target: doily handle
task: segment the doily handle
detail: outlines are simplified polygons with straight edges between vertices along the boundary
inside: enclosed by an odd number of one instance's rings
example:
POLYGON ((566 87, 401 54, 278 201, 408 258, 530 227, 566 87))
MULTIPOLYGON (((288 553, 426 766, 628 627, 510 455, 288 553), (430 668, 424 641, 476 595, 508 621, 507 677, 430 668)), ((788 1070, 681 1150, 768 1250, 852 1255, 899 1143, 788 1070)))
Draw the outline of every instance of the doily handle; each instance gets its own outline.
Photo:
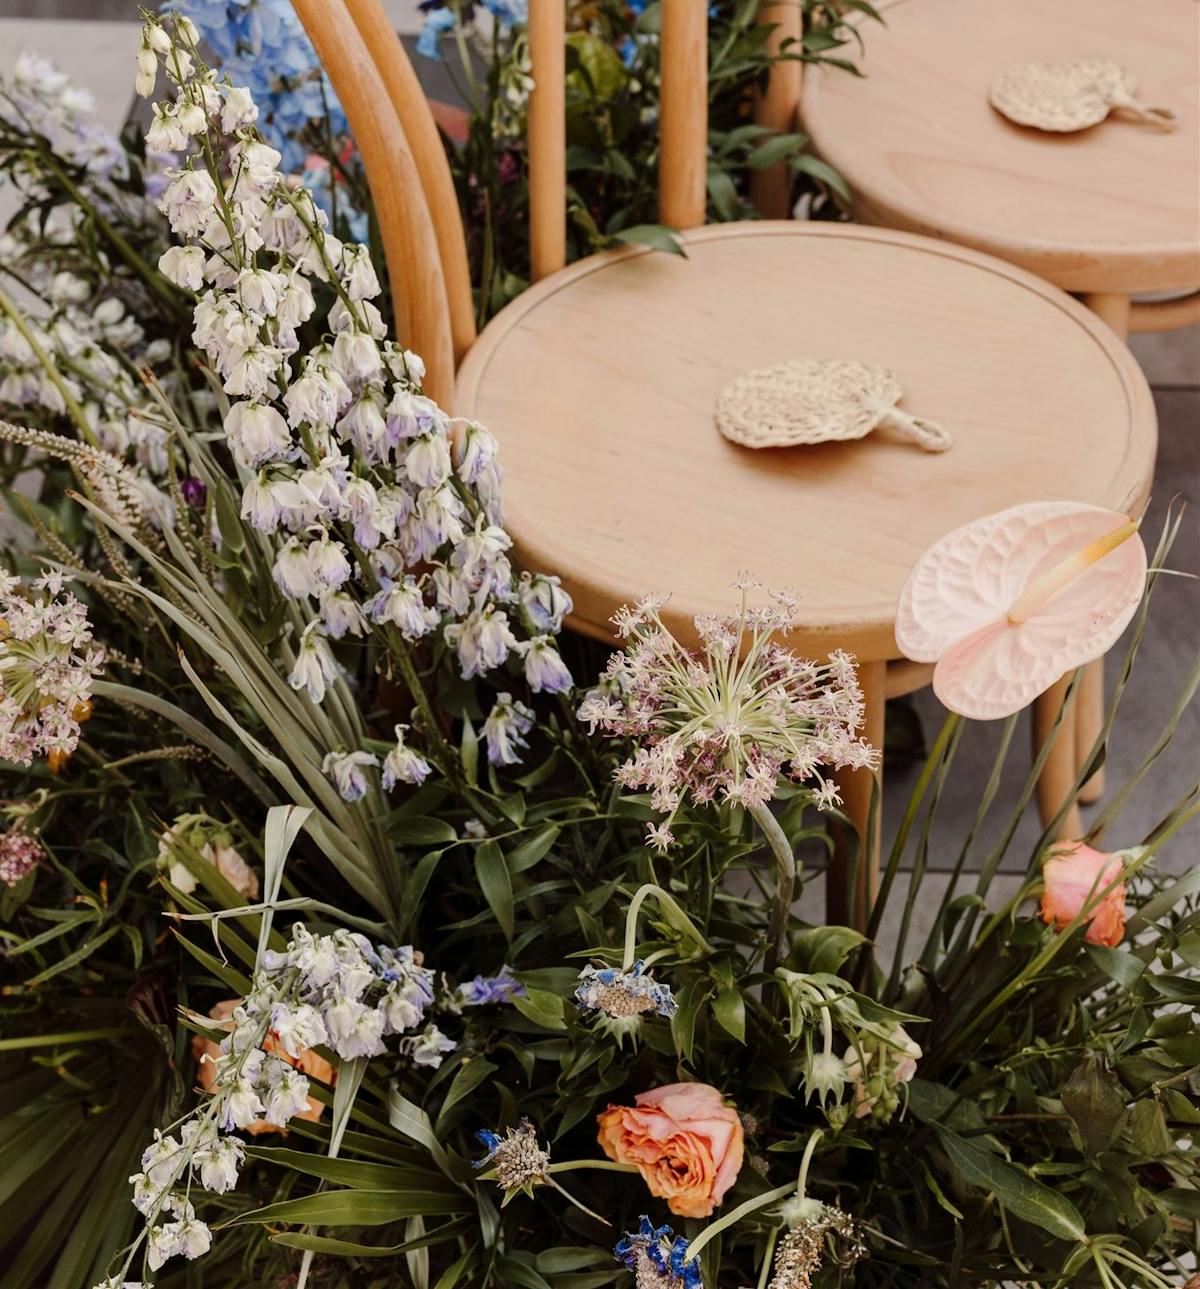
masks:
POLYGON ((1163 131, 1173 131, 1178 124, 1176 114, 1168 108, 1149 105, 1128 95, 1114 94, 1109 99, 1111 107, 1127 112, 1132 116, 1163 131))
POLYGON ((889 406, 879 424, 889 426, 913 441, 926 450, 932 452, 943 452, 951 446, 952 439, 948 431, 936 423, 926 419, 913 416, 897 407, 889 406))

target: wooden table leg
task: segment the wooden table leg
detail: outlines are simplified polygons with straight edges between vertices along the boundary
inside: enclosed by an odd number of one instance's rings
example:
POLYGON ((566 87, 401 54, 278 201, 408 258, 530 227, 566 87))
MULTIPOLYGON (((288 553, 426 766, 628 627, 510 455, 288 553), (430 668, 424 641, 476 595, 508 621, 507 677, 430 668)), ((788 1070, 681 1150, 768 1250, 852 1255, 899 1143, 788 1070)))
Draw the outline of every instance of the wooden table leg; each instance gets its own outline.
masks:
MULTIPOLYGON (((1101 657, 1083 666, 1076 694, 1075 748, 1077 772, 1084 767, 1104 725, 1105 704, 1104 658, 1101 657)), ((1082 804, 1093 804, 1103 795, 1105 784, 1105 773, 1102 765, 1082 786, 1078 797, 1082 804)))
MULTIPOLYGON (((847 925, 863 931, 866 927, 871 903, 877 889, 880 851, 882 764, 879 771, 840 771, 835 776, 842 798, 844 811, 853 824, 853 832, 836 824, 833 830, 835 847, 826 878, 826 920, 830 925, 847 925), (869 836, 869 849, 864 843, 869 836)), ((883 754, 886 662, 860 662, 858 668, 865 708, 865 717, 862 735, 883 754)))
MULTIPOLYGON (((1104 660, 1100 658, 1083 667, 1075 698, 1075 773, 1082 769, 1103 726, 1105 706, 1104 660)), ((1123 340, 1128 338, 1132 300, 1125 294, 1094 293, 1082 297, 1084 303, 1123 340)), ((1104 792, 1105 779, 1103 766, 1083 785, 1078 800, 1087 805, 1098 801, 1104 792)))
MULTIPOLYGON (((1047 825, 1058 813, 1064 802, 1069 798, 1078 772, 1076 710, 1068 710, 1058 729, 1037 785, 1038 808, 1043 826, 1047 825)), ((1032 709, 1033 753, 1036 758, 1049 737, 1063 705, 1073 673, 1068 673, 1034 700, 1032 709)), ((1058 831, 1059 838, 1076 839, 1082 836, 1082 826, 1078 806, 1073 803, 1064 816, 1058 831)))

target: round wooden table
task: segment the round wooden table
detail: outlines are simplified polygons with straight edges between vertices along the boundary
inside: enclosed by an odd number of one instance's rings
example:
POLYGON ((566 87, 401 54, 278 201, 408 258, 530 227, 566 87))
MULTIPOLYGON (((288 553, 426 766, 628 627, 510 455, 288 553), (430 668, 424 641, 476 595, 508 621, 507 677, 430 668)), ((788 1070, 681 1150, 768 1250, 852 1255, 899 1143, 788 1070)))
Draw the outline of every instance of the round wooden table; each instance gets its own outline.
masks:
POLYGON ((894 0, 879 6, 885 25, 864 21, 860 78, 821 68, 806 79, 803 121, 820 153, 842 173, 854 193, 856 219, 924 233, 990 252, 1076 293, 1091 295, 1193 290, 1200 285, 1200 9, 1196 0, 1053 0, 894 0), (1175 111, 1178 127, 1168 133, 1114 114, 1089 130, 1057 135, 1013 124, 988 104, 989 85, 1012 63, 1105 58, 1121 63, 1137 76, 1140 99, 1175 111))
MULTIPOLYGON (((588 258, 534 285, 495 318, 466 356, 456 384, 456 414, 479 420, 497 434, 505 473, 505 518, 523 567, 560 573, 575 602, 572 626, 611 641, 610 617, 620 605, 649 592, 671 593, 663 616, 682 640, 695 641, 692 615, 730 613, 737 573, 747 569, 769 587, 799 590, 799 622, 788 643, 799 653, 820 657, 836 647, 857 653, 867 705, 867 738, 882 743, 884 701, 888 660, 899 657, 893 629, 899 594, 917 557, 936 539, 969 520, 1034 499, 1074 499, 1139 515, 1148 497, 1156 450, 1156 420, 1148 385, 1125 345, 1087 308, 1025 271, 969 249, 897 232, 852 225, 765 222, 712 226, 685 234, 686 259, 634 248, 588 258), (714 427, 716 396, 733 377, 796 358, 851 359, 895 370, 905 391, 902 408, 942 424, 954 440, 948 451, 934 455, 882 429, 858 441, 758 451, 730 444, 714 427)), ((851 817, 866 819, 871 785, 861 774, 843 788, 851 817)))

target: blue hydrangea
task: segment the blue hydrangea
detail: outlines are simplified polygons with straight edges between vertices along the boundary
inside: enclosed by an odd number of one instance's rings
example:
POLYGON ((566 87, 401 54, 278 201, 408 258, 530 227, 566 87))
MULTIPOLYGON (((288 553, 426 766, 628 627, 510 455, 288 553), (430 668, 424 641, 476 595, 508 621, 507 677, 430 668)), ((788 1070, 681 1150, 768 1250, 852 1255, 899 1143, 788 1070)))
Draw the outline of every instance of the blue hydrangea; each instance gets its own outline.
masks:
POLYGON ((478 975, 470 981, 462 983, 458 990, 458 1001, 465 1006, 479 1006, 511 1003, 514 998, 523 998, 527 996, 527 990, 511 973, 510 968, 506 965, 501 968, 500 972, 493 976, 478 975))
MULTIPOLYGON (((234 84, 247 86, 261 113, 257 125, 268 142, 282 154, 281 169, 290 174, 304 174, 305 183, 326 213, 332 213, 331 171, 327 168, 304 168, 317 143, 332 139, 334 148, 350 136, 346 116, 301 23, 288 0, 164 0, 163 11, 180 13, 191 19, 222 70, 234 84)), ((363 241, 367 232, 366 215, 350 208, 349 196, 339 189, 338 212, 348 220, 350 236, 363 241)))
POLYGON ((689 1257, 689 1242, 684 1237, 676 1236, 670 1226, 654 1227, 649 1218, 643 1214, 638 1232, 626 1234, 614 1247, 614 1256, 636 1274, 638 1286, 652 1286, 656 1289, 704 1289, 699 1262, 689 1257))

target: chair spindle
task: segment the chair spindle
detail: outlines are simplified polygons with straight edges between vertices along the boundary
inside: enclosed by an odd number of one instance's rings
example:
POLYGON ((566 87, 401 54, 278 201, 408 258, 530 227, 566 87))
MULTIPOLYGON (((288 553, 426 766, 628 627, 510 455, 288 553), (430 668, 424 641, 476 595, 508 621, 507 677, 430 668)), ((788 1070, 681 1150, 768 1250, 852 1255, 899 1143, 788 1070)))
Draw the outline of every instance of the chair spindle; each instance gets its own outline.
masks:
MULTIPOLYGON (((803 66, 797 59, 777 62, 771 69, 766 87, 758 97, 755 110, 756 123, 778 132, 789 132, 797 129, 803 82, 803 66)), ((751 174, 750 191, 753 204, 762 217, 772 219, 789 218, 793 174, 785 160, 751 174)), ((758 21, 775 25, 765 47, 768 54, 777 57, 790 42, 792 53, 798 53, 802 32, 803 14, 801 0, 766 0, 760 7, 758 21)))
POLYGON ((565 0, 530 0, 528 28, 534 88, 531 95, 528 122, 529 191, 529 228, 532 277, 536 281, 563 267, 566 262, 565 8, 565 0))
POLYGON ((703 225, 706 211, 707 141, 707 12, 704 0, 662 0, 661 47, 661 100, 659 184, 659 218, 665 224, 680 230, 703 225))
POLYGON ((415 161, 403 129, 372 56, 341 0, 293 0, 293 5, 342 104, 368 178, 386 257, 398 338, 422 356, 426 366, 425 392, 443 406, 452 407, 454 388, 454 362, 446 287, 430 214, 415 161))

